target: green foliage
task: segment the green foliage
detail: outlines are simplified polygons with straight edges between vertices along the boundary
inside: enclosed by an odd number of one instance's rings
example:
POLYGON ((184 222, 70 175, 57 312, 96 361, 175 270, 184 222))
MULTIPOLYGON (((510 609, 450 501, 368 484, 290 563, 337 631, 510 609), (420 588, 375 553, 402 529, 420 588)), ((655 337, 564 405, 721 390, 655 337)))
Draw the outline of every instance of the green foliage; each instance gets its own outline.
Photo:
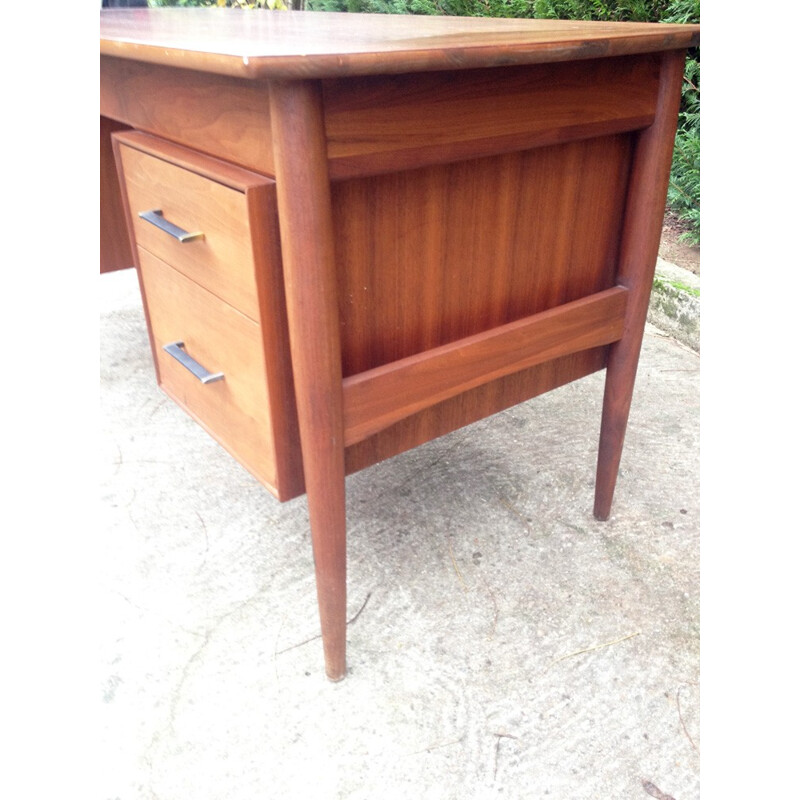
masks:
POLYGON ((311 10, 340 11, 367 13, 387 13, 524 18, 570 19, 607 21, 670 22, 688 22, 695 18, 699 20, 699 0, 307 0, 306 7, 311 10))
POLYGON ((148 0, 149 7, 213 7, 256 8, 260 8, 272 10, 287 10, 290 6, 283 0, 148 0))
POLYGON ((700 20, 700 0, 671 0, 664 15, 659 21, 666 23, 674 23, 685 24, 690 23, 699 24, 700 20))
POLYGON ((535 0, 536 18, 612 21, 656 22, 663 18, 671 0, 535 0))
POLYGON ((699 61, 687 60, 679 124, 675 142, 668 194, 668 203, 673 212, 681 219, 688 223, 690 229, 680 237, 693 244, 700 244, 700 115, 699 82, 699 61))
POLYGON ((381 13, 460 16, 479 16, 519 18, 531 18, 535 16, 533 0, 307 0, 306 6, 309 10, 330 11, 346 11, 354 13, 381 13))
MULTIPOLYGON (((668 204, 672 211, 681 219, 688 223, 689 230, 680 237, 692 244, 700 244, 700 48, 689 52, 686 63, 680 111, 668 193, 668 204)), ((673 23, 700 23, 700 0, 672 0, 662 21, 673 23)))

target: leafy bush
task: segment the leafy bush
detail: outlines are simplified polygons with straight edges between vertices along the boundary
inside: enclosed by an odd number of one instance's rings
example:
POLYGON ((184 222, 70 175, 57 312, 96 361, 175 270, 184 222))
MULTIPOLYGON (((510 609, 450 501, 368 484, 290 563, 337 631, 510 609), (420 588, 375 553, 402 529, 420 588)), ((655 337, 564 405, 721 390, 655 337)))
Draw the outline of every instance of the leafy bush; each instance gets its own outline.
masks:
POLYGON ((700 244, 700 96, 699 83, 700 65, 698 52, 696 59, 691 53, 687 58, 682 95, 682 100, 668 192, 668 203, 673 213, 688 224, 688 231, 681 237, 693 244, 700 244))
POLYGON ((247 8, 251 9, 256 8, 260 8, 272 10, 288 10, 291 6, 291 2, 287 5, 285 0, 148 0, 149 7, 224 7, 247 8))

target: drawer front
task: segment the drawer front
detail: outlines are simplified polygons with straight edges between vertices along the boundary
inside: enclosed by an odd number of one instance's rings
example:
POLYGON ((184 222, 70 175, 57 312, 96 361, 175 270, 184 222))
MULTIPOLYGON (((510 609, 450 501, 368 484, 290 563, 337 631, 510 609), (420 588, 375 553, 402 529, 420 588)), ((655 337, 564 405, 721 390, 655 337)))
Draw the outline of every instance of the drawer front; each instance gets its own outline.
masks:
POLYGON ((136 243, 141 248, 156 256, 254 320, 259 319, 257 287, 246 194, 158 157, 122 144, 120 154, 136 243), (143 212, 161 211, 160 218, 188 233, 201 233, 202 237, 182 242, 139 215, 143 212))
POLYGON ((161 387, 258 478, 274 489, 277 483, 275 451, 265 368, 262 332, 258 324, 140 247, 139 261, 161 387), (183 351, 211 373, 223 372, 222 380, 204 384, 185 366, 164 350, 164 346, 183 341, 183 351))

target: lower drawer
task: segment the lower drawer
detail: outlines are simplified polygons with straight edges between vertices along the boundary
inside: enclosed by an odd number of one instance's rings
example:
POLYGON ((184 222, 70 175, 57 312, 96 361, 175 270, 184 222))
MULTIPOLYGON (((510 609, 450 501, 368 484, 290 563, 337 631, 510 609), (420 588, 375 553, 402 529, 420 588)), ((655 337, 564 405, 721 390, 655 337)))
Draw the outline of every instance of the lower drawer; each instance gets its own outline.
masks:
POLYGON ((138 255, 160 386, 250 471, 277 494, 278 468, 269 399, 262 332, 258 324, 140 247, 138 255), (182 350, 211 373, 222 373, 222 379, 204 383, 163 348, 177 342, 183 342, 182 350))

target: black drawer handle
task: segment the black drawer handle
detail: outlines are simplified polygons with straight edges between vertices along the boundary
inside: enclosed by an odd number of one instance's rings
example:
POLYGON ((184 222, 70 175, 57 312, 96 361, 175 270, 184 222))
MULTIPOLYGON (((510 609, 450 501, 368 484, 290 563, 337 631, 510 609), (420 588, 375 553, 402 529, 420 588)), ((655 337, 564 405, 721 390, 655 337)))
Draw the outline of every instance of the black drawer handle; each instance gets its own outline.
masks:
POLYGON ((204 384, 212 383, 224 379, 224 373, 220 372, 212 374, 187 353, 184 348, 185 346, 182 341, 177 341, 163 346, 164 350, 178 361, 185 367, 204 384))
POLYGON ((146 211, 139 212, 138 216, 168 234, 182 243, 200 240, 204 238, 203 232, 188 232, 170 222, 164 218, 162 209, 154 209, 146 211))

